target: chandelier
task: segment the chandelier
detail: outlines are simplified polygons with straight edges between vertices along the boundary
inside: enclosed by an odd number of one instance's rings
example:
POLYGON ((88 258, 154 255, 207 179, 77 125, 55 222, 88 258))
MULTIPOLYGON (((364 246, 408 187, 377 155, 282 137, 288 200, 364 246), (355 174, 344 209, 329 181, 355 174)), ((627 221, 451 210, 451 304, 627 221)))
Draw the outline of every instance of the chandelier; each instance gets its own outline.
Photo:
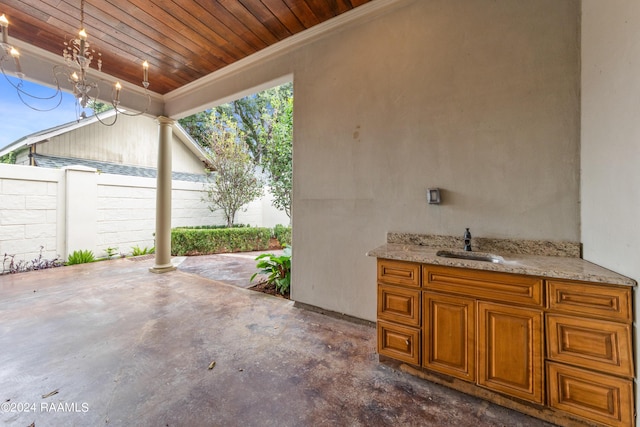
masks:
POLYGON ((54 65, 52 71, 55 92, 49 96, 44 97, 31 94, 26 91, 23 84, 25 76, 21 64, 19 51, 8 42, 8 30, 9 22, 3 13, 0 17, 0 27, 2 31, 2 38, 0 56, 0 69, 7 80, 16 90, 19 98, 27 107, 39 111, 50 111, 58 107, 62 101, 62 91, 59 80, 66 80, 70 85, 75 98, 77 113, 77 119, 86 118, 85 109, 89 108, 101 124, 108 126, 114 125, 119 115, 137 116, 147 112, 151 102, 149 90, 148 72, 149 66, 147 60, 142 63, 143 75, 142 85, 147 100, 147 104, 144 110, 138 113, 131 113, 119 107, 122 88, 121 82, 116 82, 112 89, 110 105, 100 103, 100 83, 105 80, 92 78, 89 74, 95 58, 95 69, 102 71, 102 64, 101 53, 95 51, 91 46, 84 24, 84 8, 85 0, 81 0, 80 7, 80 29, 76 38, 65 41, 62 55, 65 65, 54 65), (111 122, 105 122, 100 118, 99 111, 110 109, 116 110, 111 122), (9 78, 4 65, 12 62, 15 70, 12 74, 20 80, 16 83, 9 78), (43 108, 34 104, 51 103, 49 107, 43 108))

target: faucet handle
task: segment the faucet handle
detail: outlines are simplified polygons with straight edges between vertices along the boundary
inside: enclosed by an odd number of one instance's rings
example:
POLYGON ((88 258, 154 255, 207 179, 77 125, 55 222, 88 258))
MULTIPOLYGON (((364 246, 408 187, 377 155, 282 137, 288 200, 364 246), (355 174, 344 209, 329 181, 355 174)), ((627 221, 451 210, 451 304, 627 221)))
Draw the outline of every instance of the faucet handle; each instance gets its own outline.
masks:
POLYGON ((464 251, 472 251, 471 244, 471 239, 472 237, 469 228, 466 228, 465 231, 463 238, 464 240, 464 251))

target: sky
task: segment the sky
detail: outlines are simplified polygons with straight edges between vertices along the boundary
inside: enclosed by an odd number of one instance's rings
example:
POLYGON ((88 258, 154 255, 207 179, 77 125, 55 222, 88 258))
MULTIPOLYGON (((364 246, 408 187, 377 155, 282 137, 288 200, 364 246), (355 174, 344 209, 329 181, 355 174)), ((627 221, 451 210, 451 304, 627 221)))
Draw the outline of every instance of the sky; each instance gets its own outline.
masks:
MULTIPOLYGON (((10 85, 4 75, 0 74, 0 115, 1 119, 0 130, 0 149, 22 137, 39 131, 77 120, 76 114, 75 99, 71 93, 63 92, 62 104, 51 111, 44 112, 31 109, 23 104, 15 88, 10 85)), ((40 97, 48 97, 55 93, 55 89, 26 81, 22 84, 26 92, 40 97)), ((45 109, 57 104, 58 98, 46 101, 32 99, 22 96, 36 108, 45 109)), ((12 77, 9 77, 16 85, 19 80, 12 77)))

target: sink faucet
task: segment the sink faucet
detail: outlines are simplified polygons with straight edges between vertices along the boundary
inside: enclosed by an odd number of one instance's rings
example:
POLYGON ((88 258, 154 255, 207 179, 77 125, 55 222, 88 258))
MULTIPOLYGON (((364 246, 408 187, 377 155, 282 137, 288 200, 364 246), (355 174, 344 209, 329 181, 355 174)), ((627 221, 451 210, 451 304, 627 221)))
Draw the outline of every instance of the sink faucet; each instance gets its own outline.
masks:
POLYGON ((466 230, 463 237, 464 239, 464 251, 472 251, 471 244, 471 239, 472 237, 469 228, 466 228, 466 230))

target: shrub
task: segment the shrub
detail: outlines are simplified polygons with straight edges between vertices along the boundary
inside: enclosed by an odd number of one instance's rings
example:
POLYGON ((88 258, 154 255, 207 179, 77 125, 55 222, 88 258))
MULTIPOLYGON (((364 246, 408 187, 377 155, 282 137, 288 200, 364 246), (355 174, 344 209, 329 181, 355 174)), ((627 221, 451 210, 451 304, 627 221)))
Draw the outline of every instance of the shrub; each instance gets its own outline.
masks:
POLYGON ((278 223, 274 228, 273 233, 274 237, 278 240, 281 246, 285 246, 286 245, 291 246, 291 227, 286 227, 278 223))
MULTIPOLYGON (((177 228, 184 229, 219 229, 230 228, 226 225, 203 225, 199 226, 189 226, 179 227, 177 228)), ((235 224, 234 223, 233 228, 237 228, 252 227, 248 224, 235 224)))
POLYGON ((137 246, 132 247, 132 256, 137 256, 156 253, 155 252, 155 248, 154 247, 150 248, 144 247, 142 250, 139 246, 135 245, 137 246))
POLYGON ((276 291, 284 295, 290 289, 291 271, 291 246, 286 246, 283 251, 283 254, 279 256, 272 254, 265 254, 259 255, 256 259, 257 263, 256 267, 262 270, 253 274, 250 279, 251 282, 260 273, 268 275, 267 276, 266 282, 275 285, 276 291))
POLYGON ((231 252, 241 252, 263 250, 268 250, 271 231, 269 228, 262 228, 243 227, 239 228, 205 229, 176 228, 172 230, 171 239, 172 255, 176 256, 191 255, 198 255, 231 252))
POLYGON ((95 261, 95 258, 93 252, 89 250, 77 250, 70 254, 66 264, 69 265, 88 263, 95 261))

